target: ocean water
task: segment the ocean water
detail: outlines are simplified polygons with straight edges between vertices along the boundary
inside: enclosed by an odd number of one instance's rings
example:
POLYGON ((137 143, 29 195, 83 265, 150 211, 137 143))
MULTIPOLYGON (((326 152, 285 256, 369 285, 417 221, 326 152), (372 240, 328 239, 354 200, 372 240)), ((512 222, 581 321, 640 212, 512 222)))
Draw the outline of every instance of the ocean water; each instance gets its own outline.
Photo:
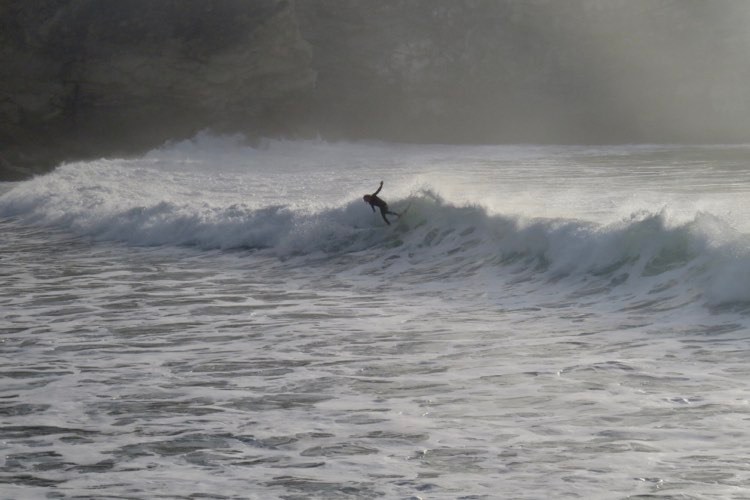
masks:
POLYGON ((241 137, 201 137, 167 145, 136 159, 110 159, 68 164, 45 176, 0 187, 0 498, 496 499, 599 498, 750 499, 750 146, 429 146, 311 141, 246 143, 241 137), (389 227, 361 199, 384 181, 382 196, 396 212, 409 209, 389 227))

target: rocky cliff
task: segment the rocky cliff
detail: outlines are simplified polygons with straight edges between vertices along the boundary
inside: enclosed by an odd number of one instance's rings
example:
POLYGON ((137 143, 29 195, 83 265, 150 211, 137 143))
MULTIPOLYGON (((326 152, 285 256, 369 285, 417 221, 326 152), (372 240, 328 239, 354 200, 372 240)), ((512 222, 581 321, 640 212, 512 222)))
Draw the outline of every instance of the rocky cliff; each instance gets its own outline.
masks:
POLYGON ((0 3, 0 142, 6 178, 41 171, 63 160, 137 152, 171 139, 189 136, 204 128, 262 134, 283 133, 302 105, 302 98, 311 91, 316 76, 311 67, 311 46, 301 38, 292 3, 279 0, 254 0, 250 2, 211 0, 129 0, 125 2, 104 2, 97 0, 19 0, 0 3))
POLYGON ((545 0, 145 0, 106 2, 99 0, 0 0, 0 179, 17 178, 47 170, 63 160, 138 153, 172 139, 188 137, 203 129, 244 133, 248 136, 355 138, 439 142, 747 142, 750 104, 747 25, 750 11, 745 0, 574 0, 567 2, 545 0))

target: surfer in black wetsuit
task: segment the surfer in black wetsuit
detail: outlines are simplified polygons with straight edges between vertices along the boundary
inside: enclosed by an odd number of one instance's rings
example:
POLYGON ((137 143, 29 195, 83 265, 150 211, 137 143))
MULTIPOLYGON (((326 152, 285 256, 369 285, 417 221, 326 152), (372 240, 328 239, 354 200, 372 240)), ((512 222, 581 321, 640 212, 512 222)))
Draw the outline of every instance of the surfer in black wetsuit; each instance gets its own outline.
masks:
POLYGON ((383 181, 381 181, 379 187, 373 194, 369 195, 364 195, 363 200, 371 206, 374 213, 376 205, 380 210, 381 215, 386 224, 390 225, 390 223, 386 217, 387 214, 395 215, 397 217, 401 215, 395 212, 389 211, 387 203, 377 196, 377 195, 381 190, 383 186, 383 181))

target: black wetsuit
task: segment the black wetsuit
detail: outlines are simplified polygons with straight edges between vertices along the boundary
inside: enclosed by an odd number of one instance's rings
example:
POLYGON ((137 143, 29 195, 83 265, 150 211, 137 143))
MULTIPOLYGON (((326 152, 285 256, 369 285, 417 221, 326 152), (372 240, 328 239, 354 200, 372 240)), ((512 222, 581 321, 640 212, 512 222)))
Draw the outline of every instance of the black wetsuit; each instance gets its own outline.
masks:
POLYGON ((369 203, 374 213, 376 207, 380 208, 381 215, 386 224, 391 225, 386 216, 388 214, 399 216, 399 214, 395 212, 389 211, 387 203, 376 195, 381 191, 383 184, 381 180, 379 188, 372 194, 365 197, 366 202, 369 203))

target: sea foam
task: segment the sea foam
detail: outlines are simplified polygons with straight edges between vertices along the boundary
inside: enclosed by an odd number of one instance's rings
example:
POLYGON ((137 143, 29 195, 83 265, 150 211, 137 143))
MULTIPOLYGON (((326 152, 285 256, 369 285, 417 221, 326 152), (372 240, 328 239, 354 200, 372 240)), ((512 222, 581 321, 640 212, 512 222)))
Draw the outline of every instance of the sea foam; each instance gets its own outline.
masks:
POLYGON ((0 198, 0 216, 68 232, 94 240, 141 246, 188 246, 203 250, 244 250, 264 253, 284 259, 295 257, 335 258, 359 252, 371 252, 373 262, 402 257, 413 275, 424 269, 423 282, 438 276, 459 279, 481 272, 501 276, 511 268, 533 270, 537 280, 595 279, 610 288, 660 277, 652 286, 664 288, 663 278, 682 283, 685 291, 699 287, 701 300, 712 305, 750 301, 750 256, 746 237, 715 216, 698 213, 691 221, 672 222, 667 212, 642 212, 615 223, 603 224, 579 219, 530 217, 522 215, 492 213, 479 204, 458 204, 445 201, 435 192, 426 188, 390 202, 393 210, 409 210, 389 227, 358 198, 327 207, 245 203, 246 192, 229 190, 239 182, 251 183, 238 174, 217 180, 209 175, 198 176, 192 171, 163 171, 147 162, 105 161, 64 165, 52 174, 21 183, 0 198))

